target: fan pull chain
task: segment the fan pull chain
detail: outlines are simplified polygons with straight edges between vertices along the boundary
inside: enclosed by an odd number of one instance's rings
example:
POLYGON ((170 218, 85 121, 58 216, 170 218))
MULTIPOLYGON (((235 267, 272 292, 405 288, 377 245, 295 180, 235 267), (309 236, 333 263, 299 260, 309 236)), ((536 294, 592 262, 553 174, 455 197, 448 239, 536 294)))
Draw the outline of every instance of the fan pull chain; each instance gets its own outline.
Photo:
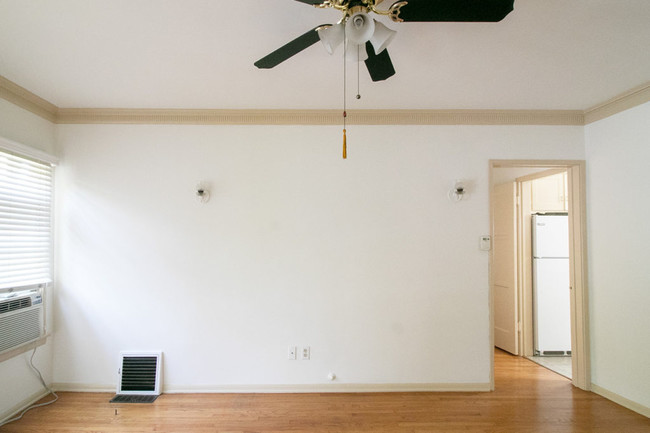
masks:
POLYGON ((360 45, 357 45, 357 93, 356 98, 357 100, 361 99, 360 90, 360 45))
POLYGON ((347 150, 346 127, 346 121, 347 115, 346 106, 347 74, 347 61, 346 57, 347 51, 347 39, 345 33, 345 26, 344 29, 344 46, 343 61, 344 65, 343 72, 343 78, 344 82, 343 89, 343 142, 342 158, 347 160, 347 150))

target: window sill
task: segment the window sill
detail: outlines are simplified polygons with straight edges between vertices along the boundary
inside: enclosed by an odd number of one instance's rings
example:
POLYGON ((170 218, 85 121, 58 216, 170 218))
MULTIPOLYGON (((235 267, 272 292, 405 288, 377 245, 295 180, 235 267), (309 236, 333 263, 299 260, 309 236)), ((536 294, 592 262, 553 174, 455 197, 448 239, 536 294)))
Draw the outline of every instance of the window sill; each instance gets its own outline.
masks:
POLYGON ((38 339, 28 343, 22 345, 0 354, 0 362, 3 362, 9 359, 17 356, 23 353, 27 352, 45 344, 50 334, 46 334, 38 339))

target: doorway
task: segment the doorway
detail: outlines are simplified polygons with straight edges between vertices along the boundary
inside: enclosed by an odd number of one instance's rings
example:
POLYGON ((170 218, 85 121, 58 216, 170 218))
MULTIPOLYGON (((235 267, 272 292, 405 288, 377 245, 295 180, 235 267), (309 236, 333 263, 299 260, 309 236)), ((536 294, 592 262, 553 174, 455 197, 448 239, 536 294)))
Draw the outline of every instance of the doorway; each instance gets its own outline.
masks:
MULTIPOLYGON (((568 261, 569 287, 567 313, 570 317, 570 346, 564 350, 564 362, 570 352, 570 367, 573 385, 588 391, 590 384, 590 372, 589 368, 586 265, 584 161, 494 160, 490 163, 490 205, 492 246, 490 262, 491 347, 497 346, 519 356, 534 357, 536 340, 533 281, 532 234, 530 219, 533 213, 567 215, 569 257, 568 261), (541 178, 547 178, 546 184, 562 185, 559 194, 539 194, 544 191, 538 188, 536 198, 531 191, 531 182, 541 178)), ((563 361, 544 356, 540 361, 563 361)), ((563 370, 566 376, 566 366, 551 368, 563 370)))

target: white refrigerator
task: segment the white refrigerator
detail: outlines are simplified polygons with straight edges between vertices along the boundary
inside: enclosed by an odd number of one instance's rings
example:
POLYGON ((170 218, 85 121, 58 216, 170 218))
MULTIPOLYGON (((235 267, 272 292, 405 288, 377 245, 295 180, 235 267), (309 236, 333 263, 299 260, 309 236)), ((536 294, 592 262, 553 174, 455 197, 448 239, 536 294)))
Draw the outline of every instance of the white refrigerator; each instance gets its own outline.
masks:
POLYGON ((536 355, 547 356, 570 355, 571 349, 569 255, 568 215, 562 214, 554 215, 532 215, 532 227, 533 239, 532 244, 533 266, 534 337, 534 349, 536 355))

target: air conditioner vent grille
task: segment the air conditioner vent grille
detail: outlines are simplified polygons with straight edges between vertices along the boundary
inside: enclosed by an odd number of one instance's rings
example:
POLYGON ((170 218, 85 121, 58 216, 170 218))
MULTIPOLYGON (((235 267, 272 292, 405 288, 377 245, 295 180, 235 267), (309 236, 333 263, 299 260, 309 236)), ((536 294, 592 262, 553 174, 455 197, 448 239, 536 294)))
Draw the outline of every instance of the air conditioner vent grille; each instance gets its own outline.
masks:
POLYGON ((17 346, 39 338, 41 335, 42 324, 41 305, 31 309, 0 316, 0 353, 13 348, 17 346))
POLYGON ((0 314, 6 313, 17 310, 25 308, 31 307, 32 305, 31 297, 21 297, 23 298, 5 300, 0 302, 0 314))
POLYGON ((151 393, 158 392, 157 385, 157 378, 159 371, 159 356, 123 356, 121 370, 121 382, 119 392, 144 392, 151 393))

